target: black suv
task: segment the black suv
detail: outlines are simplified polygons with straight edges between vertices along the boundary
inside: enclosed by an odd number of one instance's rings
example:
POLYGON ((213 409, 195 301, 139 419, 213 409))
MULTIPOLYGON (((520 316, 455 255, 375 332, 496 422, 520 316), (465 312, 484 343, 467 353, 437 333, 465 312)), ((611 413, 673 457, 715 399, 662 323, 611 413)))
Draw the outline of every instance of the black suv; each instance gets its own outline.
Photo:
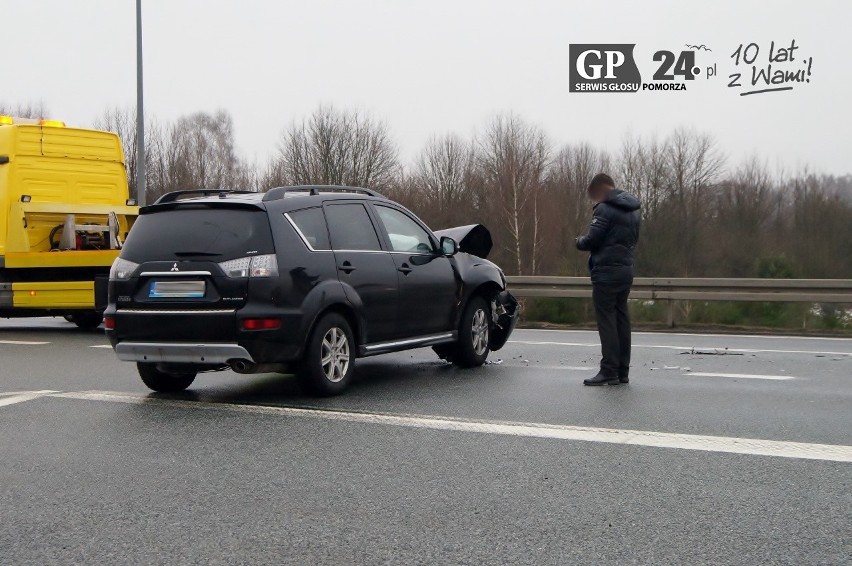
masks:
POLYGON ((477 224, 433 233, 412 212, 372 191, 351 187, 301 186, 274 188, 265 193, 233 191, 184 191, 166 194, 150 206, 143 208, 111 270, 105 319, 106 332, 120 360, 136 362, 143 381, 151 389, 163 392, 185 390, 200 371, 231 369, 238 373, 295 372, 318 394, 338 394, 352 379, 355 358, 431 345, 443 359, 464 367, 483 365, 490 351, 504 346, 518 318, 518 304, 507 288, 502 270, 485 259, 493 244, 487 229, 477 224))

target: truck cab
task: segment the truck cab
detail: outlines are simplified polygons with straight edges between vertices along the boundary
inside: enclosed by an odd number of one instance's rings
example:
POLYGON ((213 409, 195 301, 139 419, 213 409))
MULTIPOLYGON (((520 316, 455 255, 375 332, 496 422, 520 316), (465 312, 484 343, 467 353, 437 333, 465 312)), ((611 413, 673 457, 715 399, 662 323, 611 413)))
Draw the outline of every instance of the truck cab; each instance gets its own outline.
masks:
POLYGON ((0 116, 0 317, 43 316, 63 316, 83 328, 95 328, 101 323, 109 271, 138 213, 138 208, 129 197, 123 150, 117 134, 102 131, 65 127, 64 123, 52 120, 36 120, 0 116))

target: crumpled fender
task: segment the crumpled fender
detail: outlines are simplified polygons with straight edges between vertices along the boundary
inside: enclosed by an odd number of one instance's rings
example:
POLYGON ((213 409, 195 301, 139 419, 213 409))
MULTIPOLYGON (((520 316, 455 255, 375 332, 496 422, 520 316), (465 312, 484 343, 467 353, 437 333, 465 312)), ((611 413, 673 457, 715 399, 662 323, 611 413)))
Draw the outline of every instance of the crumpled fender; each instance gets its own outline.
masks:
POLYGON ((439 237, 445 236, 453 238, 457 242, 459 247, 459 251, 483 258, 487 258, 493 246, 492 238, 488 229, 483 224, 475 224, 465 226, 457 227, 436 231, 435 235, 439 237))
POLYGON ((493 246, 492 238, 488 229, 481 223, 436 231, 435 235, 439 237, 447 236, 453 238, 458 244, 459 253, 454 258, 454 268, 461 281, 464 291, 459 305, 465 305, 471 294, 484 285, 488 285, 495 290, 499 289, 496 295, 492 295, 492 320, 494 325, 491 331, 489 345, 492 351, 498 351, 505 345, 517 324, 520 313, 520 306, 517 300, 506 288, 505 279, 499 267, 486 259, 493 246))
POLYGON ((499 350, 505 345, 513 331, 518 321, 520 313, 520 306, 516 298, 508 291, 502 291, 496 298, 496 307, 500 311, 493 314, 494 326, 491 331, 489 343, 490 348, 493 352, 499 350))

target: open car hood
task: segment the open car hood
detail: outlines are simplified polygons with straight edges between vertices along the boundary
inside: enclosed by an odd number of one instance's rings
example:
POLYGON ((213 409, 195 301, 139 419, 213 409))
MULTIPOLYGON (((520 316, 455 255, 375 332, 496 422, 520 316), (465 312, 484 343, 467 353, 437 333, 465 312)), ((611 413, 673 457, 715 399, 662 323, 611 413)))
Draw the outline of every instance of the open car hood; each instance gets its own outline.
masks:
POLYGON ((484 225, 478 224, 474 224, 465 226, 450 228, 434 232, 439 238, 443 236, 452 237, 458 244, 460 251, 486 259, 493 246, 492 238, 489 231, 484 225))

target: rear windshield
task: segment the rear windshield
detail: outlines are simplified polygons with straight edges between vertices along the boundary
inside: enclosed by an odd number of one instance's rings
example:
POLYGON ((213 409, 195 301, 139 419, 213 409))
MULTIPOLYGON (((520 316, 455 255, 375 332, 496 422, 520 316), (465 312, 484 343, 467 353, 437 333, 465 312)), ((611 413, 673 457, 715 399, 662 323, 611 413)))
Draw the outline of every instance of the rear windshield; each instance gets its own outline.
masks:
POLYGON ((274 253, 274 249, 267 215, 264 211, 227 208, 182 208, 140 215, 134 224, 121 253, 121 257, 139 263, 146 261, 169 261, 181 259, 206 259, 217 261, 240 258, 249 255, 274 253))

